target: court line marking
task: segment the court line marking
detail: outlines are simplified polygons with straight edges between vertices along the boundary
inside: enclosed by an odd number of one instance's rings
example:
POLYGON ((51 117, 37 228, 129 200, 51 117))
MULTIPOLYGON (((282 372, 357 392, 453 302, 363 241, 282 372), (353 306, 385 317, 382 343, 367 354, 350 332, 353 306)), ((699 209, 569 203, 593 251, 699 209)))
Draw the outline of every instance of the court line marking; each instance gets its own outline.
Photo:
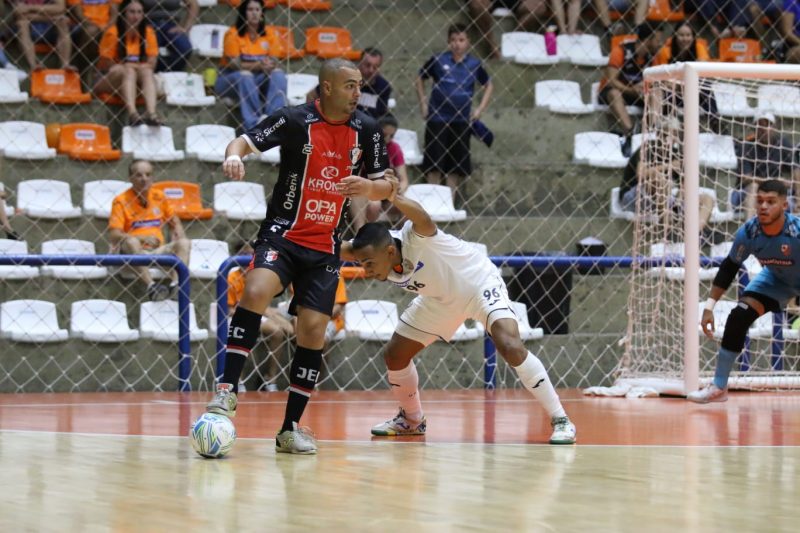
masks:
MULTIPOLYGON (((417 440, 419 441, 381 439, 371 440, 336 440, 324 439, 316 442, 329 444, 392 445, 465 446, 490 446, 511 447, 532 446, 559 449, 594 448, 662 448, 673 449, 678 448, 721 449, 800 449, 800 445, 671 445, 655 444, 651 445, 633 444, 577 444, 573 447, 569 445, 552 445, 545 443, 522 443, 460 442, 448 442, 417 440)), ((188 436, 172 435, 131 435, 117 434, 34 430, 0 429, 0 433, 24 434, 71 435, 69 436, 116 438, 188 439, 188 436)), ((275 438, 243 437, 237 437, 238 440, 274 443, 275 438)))

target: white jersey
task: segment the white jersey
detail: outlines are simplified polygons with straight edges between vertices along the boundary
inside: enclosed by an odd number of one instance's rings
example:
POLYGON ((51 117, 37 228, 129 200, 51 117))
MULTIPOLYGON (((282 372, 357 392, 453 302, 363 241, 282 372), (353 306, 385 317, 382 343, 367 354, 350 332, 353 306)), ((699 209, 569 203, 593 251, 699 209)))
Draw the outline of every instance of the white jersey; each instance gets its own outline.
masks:
POLYGON ((428 237, 417 234, 412 228, 412 221, 407 221, 399 232, 392 232, 393 236, 401 242, 402 274, 391 269, 387 280, 402 288, 423 296, 436 299, 443 303, 462 301, 466 303, 476 297, 477 291, 482 290, 485 280, 492 276, 497 276, 497 269, 488 257, 463 241, 438 229, 435 235, 428 237))

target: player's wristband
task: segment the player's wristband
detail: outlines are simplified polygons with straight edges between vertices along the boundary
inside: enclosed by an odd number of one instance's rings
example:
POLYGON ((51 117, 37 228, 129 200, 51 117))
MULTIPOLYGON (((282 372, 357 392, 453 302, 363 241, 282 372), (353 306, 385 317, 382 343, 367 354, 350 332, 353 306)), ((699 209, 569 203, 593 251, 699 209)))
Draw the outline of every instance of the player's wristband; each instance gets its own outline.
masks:
POLYGON ((705 304, 704 309, 704 310, 713 311, 714 308, 717 301, 713 298, 708 298, 705 304))
POLYGON ((227 162, 232 161, 237 161, 241 163, 242 161, 241 157, 239 155, 235 155, 235 154, 227 157, 225 161, 227 162))

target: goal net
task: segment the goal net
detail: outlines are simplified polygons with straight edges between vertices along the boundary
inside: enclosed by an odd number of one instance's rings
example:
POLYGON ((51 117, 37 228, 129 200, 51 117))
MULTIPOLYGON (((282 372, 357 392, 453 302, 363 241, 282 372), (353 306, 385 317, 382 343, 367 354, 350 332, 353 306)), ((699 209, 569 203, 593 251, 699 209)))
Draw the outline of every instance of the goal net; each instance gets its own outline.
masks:
MULTIPOLYGON (((625 353, 618 372, 622 380, 654 388, 662 393, 685 394, 711 379, 726 318, 748 281, 762 269, 755 257, 748 258, 731 288, 716 306, 714 340, 703 337, 698 325, 702 306, 721 260, 727 255, 738 227, 755 214, 755 193, 759 179, 780 178, 791 184, 793 170, 793 133, 800 109, 800 67, 764 64, 686 63, 648 69, 645 74, 646 98, 637 186, 628 196, 635 199, 632 282, 628 308, 629 318, 625 353)), ((730 381, 731 388, 772 390, 800 387, 796 348, 797 330, 791 329, 785 313, 763 315, 748 331, 748 340, 730 381)), ((797 209, 796 200, 790 195, 791 209, 797 209)))

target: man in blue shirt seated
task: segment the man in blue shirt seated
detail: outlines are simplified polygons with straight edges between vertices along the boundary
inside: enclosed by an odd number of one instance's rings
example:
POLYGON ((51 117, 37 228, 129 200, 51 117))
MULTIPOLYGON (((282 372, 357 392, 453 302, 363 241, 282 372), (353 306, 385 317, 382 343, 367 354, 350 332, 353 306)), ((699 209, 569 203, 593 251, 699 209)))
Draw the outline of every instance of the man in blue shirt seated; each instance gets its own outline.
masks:
POLYGON ((757 192, 757 215, 739 228, 729 255, 722 263, 712 285, 711 292, 702 315, 701 326, 706 336, 713 339, 714 325, 713 308, 729 287, 743 263, 749 255, 753 254, 764 267, 747 286, 737 305, 731 312, 724 327, 722 342, 717 357, 714 379, 708 387, 688 394, 686 399, 698 403, 722 402, 727 400, 727 390, 728 378, 734 363, 744 346, 748 329, 765 312, 777 312, 785 308, 790 299, 800 294, 800 218, 788 213, 787 189, 783 181, 772 179, 760 183, 757 192))
MULTIPOLYGON (((357 107, 378 120, 389 113, 389 101, 392 90, 391 84, 379 73, 383 60, 383 53, 375 47, 366 47, 363 52, 358 68, 362 75, 363 84, 357 107)), ((319 97, 319 85, 307 93, 306 102, 312 102, 319 97)))
POLYGON ((488 106, 493 90, 493 84, 479 59, 469 54, 470 42, 464 25, 455 24, 448 27, 448 50, 433 56, 427 60, 420 70, 415 83, 421 112, 426 124, 423 167, 428 183, 439 184, 444 174, 447 184, 455 195, 460 181, 471 174, 470 145, 471 123, 478 120, 488 106), (472 104, 476 83, 483 87, 483 92, 479 105, 473 109, 472 104), (432 78, 433 84, 429 101, 426 101, 424 81, 432 78))

